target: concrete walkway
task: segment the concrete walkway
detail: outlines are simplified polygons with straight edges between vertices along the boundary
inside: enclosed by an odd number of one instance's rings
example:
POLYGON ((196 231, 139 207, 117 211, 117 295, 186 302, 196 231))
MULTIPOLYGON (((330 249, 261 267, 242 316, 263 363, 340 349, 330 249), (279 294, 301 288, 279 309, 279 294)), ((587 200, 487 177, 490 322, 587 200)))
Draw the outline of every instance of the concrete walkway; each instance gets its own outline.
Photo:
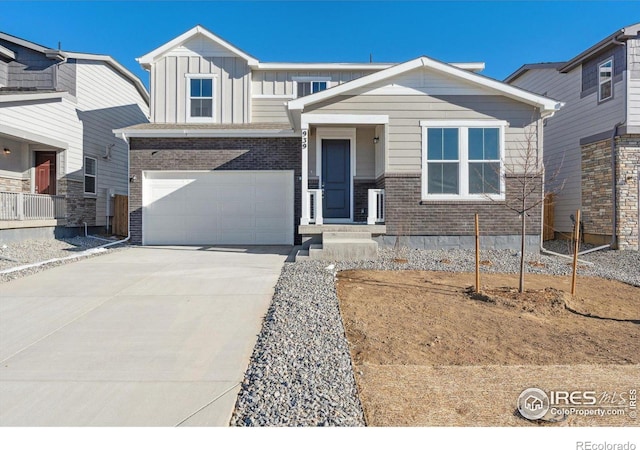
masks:
POLYGON ((0 426, 227 426, 232 413, 239 388, 283 263, 289 253, 290 247, 211 248, 207 247, 137 247, 57 267, 0 286, 0 426))

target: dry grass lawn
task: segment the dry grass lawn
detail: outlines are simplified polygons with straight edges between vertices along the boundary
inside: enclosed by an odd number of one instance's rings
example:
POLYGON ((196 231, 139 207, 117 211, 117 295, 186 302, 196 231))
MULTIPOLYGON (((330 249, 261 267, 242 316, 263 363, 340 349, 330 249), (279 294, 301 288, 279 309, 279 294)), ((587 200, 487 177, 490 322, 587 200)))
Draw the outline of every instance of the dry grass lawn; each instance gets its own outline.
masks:
MULTIPOLYGON (((580 278, 576 298, 568 296, 569 278, 528 274, 526 287, 535 292, 523 298, 516 293, 517 275, 483 274, 483 296, 472 295, 470 288, 474 281, 474 274, 408 271, 348 271, 339 273, 337 287, 341 311, 356 373, 356 379, 368 426, 519 426, 535 424, 520 417, 516 410, 517 397, 525 388, 536 387, 546 390, 593 390, 599 392, 618 393, 640 388, 640 288, 598 278, 580 278)), ((592 417, 570 415, 567 419, 552 425, 591 426, 638 425, 640 420, 628 416, 592 417)))

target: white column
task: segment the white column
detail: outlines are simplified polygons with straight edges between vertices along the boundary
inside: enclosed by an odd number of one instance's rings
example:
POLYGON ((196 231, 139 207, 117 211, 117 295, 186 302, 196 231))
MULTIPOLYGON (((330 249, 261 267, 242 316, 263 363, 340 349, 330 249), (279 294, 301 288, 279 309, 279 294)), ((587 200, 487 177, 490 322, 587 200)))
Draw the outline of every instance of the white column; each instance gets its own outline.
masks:
POLYGON ((308 128, 304 128, 300 131, 302 132, 301 143, 301 150, 302 154, 301 161, 301 213, 300 225, 309 225, 310 217, 309 199, 307 194, 308 188, 308 140, 309 132, 308 128))

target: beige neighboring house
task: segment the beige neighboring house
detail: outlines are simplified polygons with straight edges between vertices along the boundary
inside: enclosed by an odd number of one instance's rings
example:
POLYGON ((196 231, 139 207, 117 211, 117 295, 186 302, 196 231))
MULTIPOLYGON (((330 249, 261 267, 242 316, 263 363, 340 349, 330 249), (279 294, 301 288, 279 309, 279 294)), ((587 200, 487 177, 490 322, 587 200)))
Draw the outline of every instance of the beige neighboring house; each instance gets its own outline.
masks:
MULTIPOLYGON (((504 205, 515 197, 521 172, 520 151, 529 134, 536 155, 542 155, 542 121, 555 113, 562 105, 556 101, 478 74, 484 67, 484 63, 445 63, 423 56, 401 63, 264 63, 199 25, 138 59, 150 75, 151 123, 118 129, 115 133, 129 141, 132 178, 130 204, 132 242, 146 244, 304 244, 301 256, 338 258, 340 245, 351 246, 350 256, 361 257, 379 245, 392 245, 398 235, 415 248, 473 247, 475 212, 481 215, 485 245, 502 248, 519 246, 520 218, 504 205), (506 173, 507 164, 516 171, 506 173)), ((541 233, 541 207, 531 212, 528 240, 537 249, 541 233)), ((538 195, 542 196, 542 181, 538 179, 538 195)))
POLYGON ((69 236, 84 231, 85 223, 91 231, 109 230, 113 208, 113 195, 128 195, 128 149, 126 142, 113 136, 112 129, 148 121, 149 98, 145 87, 138 78, 109 56, 52 49, 0 32, 0 241, 18 240, 36 237, 69 236))
POLYGON ((509 84, 564 101, 566 105, 544 128, 545 166, 547 175, 556 179, 547 181, 547 190, 552 191, 562 187, 555 195, 555 235, 570 236, 573 225, 571 218, 581 208, 585 242, 604 245, 610 244, 621 249, 639 250, 640 203, 640 24, 634 24, 616 31, 566 62, 531 64, 524 65, 504 80, 509 84))

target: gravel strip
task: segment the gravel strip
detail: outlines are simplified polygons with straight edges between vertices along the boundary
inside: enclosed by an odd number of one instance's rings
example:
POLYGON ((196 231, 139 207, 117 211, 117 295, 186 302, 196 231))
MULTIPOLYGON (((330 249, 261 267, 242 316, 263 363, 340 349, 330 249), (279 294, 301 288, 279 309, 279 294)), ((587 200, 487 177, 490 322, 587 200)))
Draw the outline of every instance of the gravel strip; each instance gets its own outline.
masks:
MULTIPOLYGON (((53 259, 69 257, 100 246, 107 244, 104 240, 88 237, 76 237, 68 239, 27 240, 0 244, 0 271, 53 259)), ((77 258, 49 263, 39 266, 8 273, 0 274, 0 283, 6 282, 42 271, 50 268, 103 254, 127 246, 125 245, 110 246, 108 251, 86 255, 77 258)))
MULTIPOLYGON (((472 272, 474 268, 474 253, 466 250, 403 250, 401 255, 409 261, 403 264, 394 262, 398 254, 391 249, 381 249, 378 260, 357 262, 329 262, 309 261, 285 264, 242 384, 231 422, 231 426, 365 426, 363 411, 357 393, 350 357, 335 290, 335 275, 339 270, 358 269, 395 270, 429 270, 455 272, 472 272)), ((593 264, 579 264, 579 276, 599 276, 640 286, 640 253, 636 251, 617 251, 605 250, 582 256, 582 260, 593 264)), ((536 265, 527 264, 527 273, 538 273, 555 275, 571 275, 571 259, 532 253, 527 255, 527 261, 536 265)), ((519 261, 518 251, 510 250, 484 250, 480 260, 491 262, 482 266, 482 272, 518 273, 519 261)), ((552 244, 546 248, 559 248, 563 243, 552 244)))

